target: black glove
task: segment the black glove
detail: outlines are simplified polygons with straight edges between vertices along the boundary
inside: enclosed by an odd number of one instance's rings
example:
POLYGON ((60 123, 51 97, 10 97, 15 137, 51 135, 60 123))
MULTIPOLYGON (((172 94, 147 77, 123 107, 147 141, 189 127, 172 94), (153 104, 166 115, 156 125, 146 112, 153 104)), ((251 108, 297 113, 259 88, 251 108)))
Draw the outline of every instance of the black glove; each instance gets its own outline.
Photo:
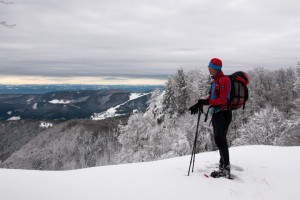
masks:
POLYGON ((209 103, 209 101, 204 99, 201 99, 197 101, 199 102, 189 108, 189 110, 191 113, 193 115, 198 113, 198 111, 199 109, 202 114, 203 112, 203 105, 208 105, 209 103))
POLYGON ((199 104, 197 102, 196 104, 190 107, 189 110, 191 113, 191 115, 193 115, 197 113, 198 113, 199 108, 199 104))

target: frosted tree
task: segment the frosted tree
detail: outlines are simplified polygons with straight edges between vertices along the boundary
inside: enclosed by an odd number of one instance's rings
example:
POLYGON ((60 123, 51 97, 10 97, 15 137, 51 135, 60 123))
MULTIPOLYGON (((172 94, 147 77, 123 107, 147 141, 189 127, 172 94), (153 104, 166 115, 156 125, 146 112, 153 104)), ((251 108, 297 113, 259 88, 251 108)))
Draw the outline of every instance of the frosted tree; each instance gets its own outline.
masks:
POLYGON ((189 71, 185 76, 183 69, 181 68, 177 70, 177 73, 174 78, 169 77, 167 84, 166 82, 166 87, 165 94, 163 102, 164 112, 169 114, 172 117, 178 113, 179 116, 185 113, 189 107, 197 102, 201 98, 205 98, 208 96, 208 92, 210 87, 210 79, 208 74, 206 74, 200 70, 195 70, 189 71))
POLYGON ((162 102, 164 93, 154 91, 149 102, 150 104, 145 113, 136 113, 130 117, 127 125, 119 127, 121 133, 119 137, 119 141, 122 145, 122 149, 120 153, 119 160, 121 162, 136 162, 154 160, 162 158, 172 157, 176 155, 183 155, 190 149, 188 140, 183 133, 177 130, 177 125, 172 117, 164 117, 166 114, 162 112, 162 102))
POLYGON ((273 76, 275 84, 276 85, 272 87, 272 94, 273 102, 272 106, 276 107, 286 115, 289 117, 292 113, 291 111, 295 108, 294 101, 296 97, 295 91, 293 91, 293 86, 295 83, 296 78, 295 74, 295 70, 291 68, 287 69, 283 69, 277 70, 273 72, 273 76))
MULTIPOLYGON (((145 113, 136 113, 129 118, 128 124, 124 126, 120 126, 120 132, 119 141, 122 145, 122 149, 120 153, 119 160, 121 162, 136 162, 154 160, 185 155, 191 153, 191 150, 195 134, 197 118, 188 113, 175 117, 168 117, 169 113, 163 113, 162 104, 164 93, 154 93, 149 101, 150 105, 145 113)), ((212 148, 210 128, 205 124, 201 124, 200 132, 198 140, 198 145, 197 152, 204 151, 212 148)))
POLYGON ((300 144, 300 136, 299 132, 300 126, 300 122, 299 117, 296 117, 298 118, 285 120, 282 124, 284 127, 283 133, 282 131, 281 136, 280 141, 279 139, 277 143, 278 145, 291 146, 299 146, 300 144))
POLYGON ((175 88, 176 105, 179 116, 184 114, 187 110, 187 101, 189 100, 187 87, 186 80, 186 76, 182 68, 180 68, 177 70, 177 74, 175 77, 175 88))
POLYGON ((273 76, 270 70, 267 70, 263 68, 256 68, 253 70, 248 72, 248 77, 249 75, 250 82, 248 86, 249 92, 249 101, 246 107, 253 111, 257 111, 261 109, 261 108, 265 108, 269 103, 269 106, 272 102, 272 86, 273 76))
POLYGON ((293 102, 294 102, 296 98, 296 94, 293 89, 295 82, 297 76, 296 75, 295 70, 291 68, 287 69, 281 69, 272 71, 261 68, 256 68, 248 73, 250 79, 250 83, 248 87, 250 92, 250 98, 249 102, 247 106, 252 112, 256 112, 265 107, 269 105, 273 107, 276 107, 287 116, 290 116, 295 106, 293 102))
POLYGON ((269 106, 254 114, 250 119, 248 123, 243 125, 238 131, 240 132, 240 137, 236 139, 233 143, 233 145, 244 145, 255 144, 272 145, 276 145, 282 143, 282 134, 287 126, 283 123, 285 120, 283 114, 277 109, 269 106))
POLYGON ((211 79, 209 75, 200 70, 195 69, 193 70, 192 70, 187 73, 187 85, 189 96, 189 100, 188 105, 190 106, 196 103, 197 103, 198 100, 202 98, 206 98, 209 94, 209 91, 211 83, 211 79))
POLYGON ((149 100, 150 105, 145 113, 140 112, 136 113, 129 118, 127 125, 120 125, 119 128, 121 134, 118 139, 121 144, 122 144, 122 148, 118 159, 120 163, 125 162, 132 162, 147 161, 157 159, 161 155, 163 151, 161 148, 166 148, 166 145, 162 145, 166 140, 159 138, 163 136, 160 124, 163 119, 162 106, 163 93, 159 90, 155 90, 152 94, 150 101, 149 100))
POLYGON ((122 148, 118 159, 120 163, 125 162, 133 162, 151 160, 152 156, 150 152, 151 148, 148 144, 149 142, 149 133, 148 129, 149 125, 147 120, 143 117, 143 113, 136 113, 130 117, 126 126, 120 126, 120 130, 121 134, 118 139, 121 144, 122 144, 122 148))
POLYGON ((295 111, 295 115, 299 117, 300 115, 300 60, 297 64, 296 73, 295 84, 294 82, 293 90, 296 94, 296 99, 294 105, 295 103, 295 108, 294 113, 295 111))
POLYGON ((176 110, 175 98, 174 83, 173 79, 170 76, 166 84, 165 94, 164 95, 162 105, 163 103, 163 111, 164 113, 168 113, 171 117, 173 116, 176 110))

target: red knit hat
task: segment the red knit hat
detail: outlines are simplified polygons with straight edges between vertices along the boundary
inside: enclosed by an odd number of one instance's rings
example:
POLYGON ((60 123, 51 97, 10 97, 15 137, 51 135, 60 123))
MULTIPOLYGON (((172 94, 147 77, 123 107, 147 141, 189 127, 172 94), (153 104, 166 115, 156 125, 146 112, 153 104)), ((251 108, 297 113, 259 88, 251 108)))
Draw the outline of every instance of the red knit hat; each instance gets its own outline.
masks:
POLYGON ((209 64, 210 67, 216 70, 221 70, 222 68, 222 61, 221 60, 217 58, 213 58, 213 60, 212 58, 209 64))

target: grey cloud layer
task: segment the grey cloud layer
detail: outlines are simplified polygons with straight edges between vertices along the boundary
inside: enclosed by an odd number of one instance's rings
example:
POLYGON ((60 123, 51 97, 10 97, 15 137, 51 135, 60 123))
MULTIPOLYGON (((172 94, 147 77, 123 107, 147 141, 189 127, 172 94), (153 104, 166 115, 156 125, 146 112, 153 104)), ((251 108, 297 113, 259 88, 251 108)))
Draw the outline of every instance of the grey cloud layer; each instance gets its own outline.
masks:
POLYGON ((92 0, 68 0, 64 1, 29 0, 25 1, 15 1, 14 5, 0 6, 1 13, 0 18, 17 25, 14 29, 0 28, 1 45, 0 50, 0 74, 6 75, 77 76, 116 76, 165 77, 169 74, 173 74, 177 67, 192 68, 206 65, 211 57, 219 57, 223 59, 225 64, 233 69, 258 66, 273 67, 283 67, 294 66, 299 59, 300 45, 300 14, 298 10, 300 2, 295 0, 282 1, 278 0, 273 1, 245 0, 214 1, 192 0, 181 1, 177 0, 154 0, 150 1, 130 0, 104 0, 100 1, 92 0))

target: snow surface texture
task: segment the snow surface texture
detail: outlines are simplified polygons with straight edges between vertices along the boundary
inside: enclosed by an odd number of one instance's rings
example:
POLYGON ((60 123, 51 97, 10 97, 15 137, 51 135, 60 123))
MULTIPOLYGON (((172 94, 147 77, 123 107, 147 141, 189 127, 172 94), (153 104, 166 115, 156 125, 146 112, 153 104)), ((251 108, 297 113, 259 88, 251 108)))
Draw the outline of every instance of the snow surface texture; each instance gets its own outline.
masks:
MULTIPOLYGON (((91 118, 93 120, 102 120, 108 118, 124 115, 122 114, 117 114, 117 109, 121 106, 133 100, 149 94, 150 93, 131 93, 129 97, 129 100, 121 104, 111 108, 104 112, 100 113, 94 113, 93 117, 92 115, 91 118)), ((134 112, 136 112, 135 110, 134 112)))
POLYGON ((79 170, 54 172, 46 171, 38 171, 16 170, 0 169, 0 189, 1 199, 10 200, 30 199, 31 200, 70 200, 101 199, 118 200, 122 199, 139 200, 169 199, 172 200, 195 199, 204 199, 211 200, 218 199, 238 200, 253 199, 280 200, 284 199, 293 200, 300 200, 299 182, 300 178, 298 171, 300 167, 300 147, 249 146, 235 147, 230 149, 232 165, 232 172, 236 177, 235 181, 223 178, 215 179, 210 177, 206 178, 203 174, 208 174, 215 169, 219 156, 218 152, 209 152, 196 154, 195 171, 187 177, 190 156, 181 157, 152 162, 98 167, 79 170))

